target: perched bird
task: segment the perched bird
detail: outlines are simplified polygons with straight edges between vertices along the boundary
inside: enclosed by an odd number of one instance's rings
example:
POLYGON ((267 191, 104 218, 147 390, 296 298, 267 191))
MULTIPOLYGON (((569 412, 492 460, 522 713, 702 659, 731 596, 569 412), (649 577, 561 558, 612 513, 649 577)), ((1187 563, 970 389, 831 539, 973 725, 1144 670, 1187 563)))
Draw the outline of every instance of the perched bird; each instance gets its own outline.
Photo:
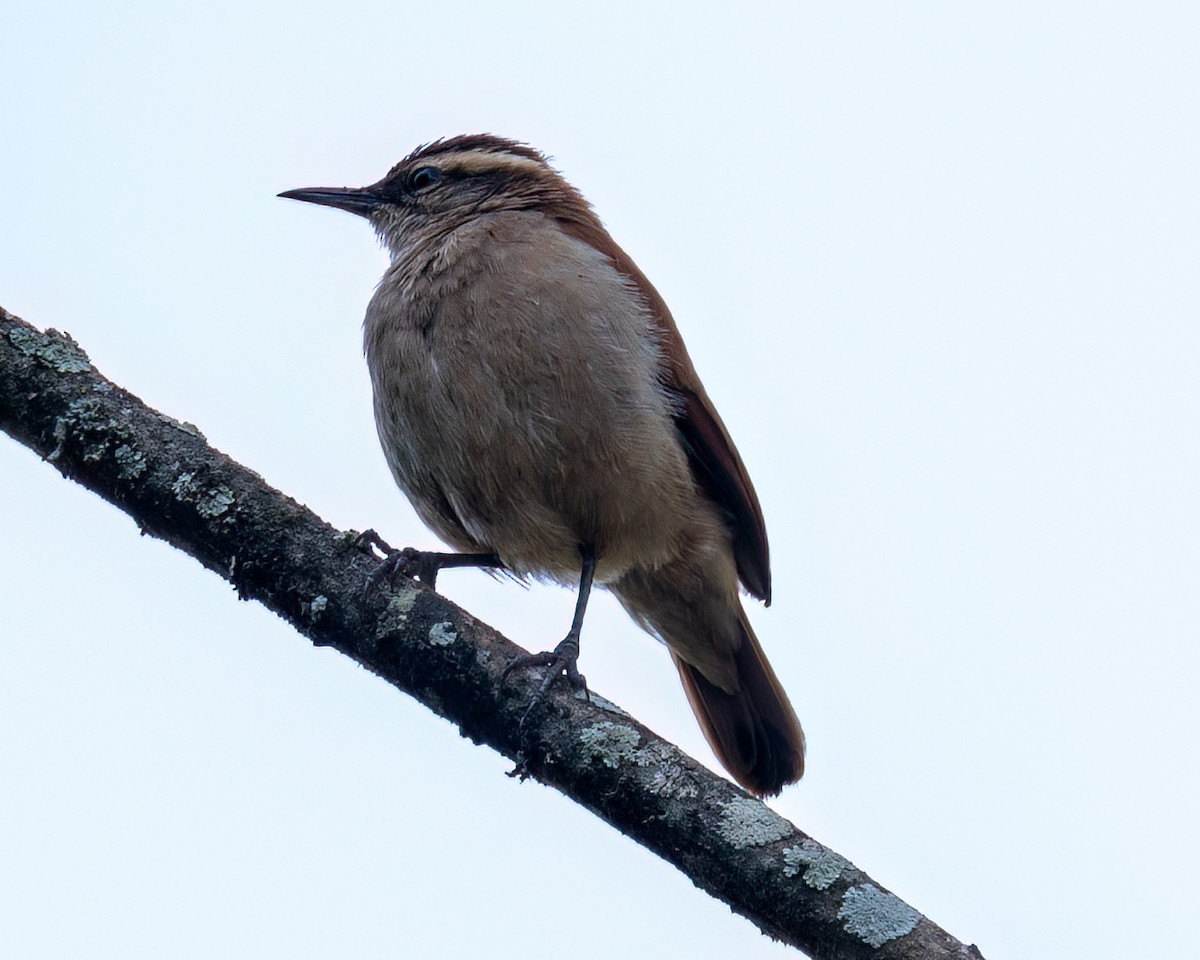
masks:
POLYGON ((427 526, 463 555, 409 552, 429 580, 439 567, 478 564, 579 587, 572 629, 554 651, 520 661, 546 664, 578 685, 579 634, 593 581, 611 591, 637 623, 667 644, 702 730, 720 761, 743 788, 771 796, 804 773, 804 739, 800 724, 747 619, 739 598, 739 581, 751 595, 769 603, 771 589, 767 538, 761 509, 745 467, 694 368, 666 304, 632 260, 612 239, 587 202, 535 148, 483 133, 453 137, 419 147, 370 187, 291 189, 280 196, 347 210, 368 219, 389 251, 391 262, 366 310, 365 343, 379 436, 392 474, 427 526))

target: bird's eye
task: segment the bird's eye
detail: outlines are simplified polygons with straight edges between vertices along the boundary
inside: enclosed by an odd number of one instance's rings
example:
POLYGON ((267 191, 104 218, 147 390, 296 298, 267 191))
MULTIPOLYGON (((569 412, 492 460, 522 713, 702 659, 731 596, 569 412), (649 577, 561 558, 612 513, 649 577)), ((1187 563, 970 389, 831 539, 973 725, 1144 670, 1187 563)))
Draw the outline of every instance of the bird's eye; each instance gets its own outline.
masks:
POLYGON ((442 171, 434 167, 422 167, 413 172, 409 179, 410 188, 416 191, 420 191, 426 189, 442 179, 443 175, 442 171))

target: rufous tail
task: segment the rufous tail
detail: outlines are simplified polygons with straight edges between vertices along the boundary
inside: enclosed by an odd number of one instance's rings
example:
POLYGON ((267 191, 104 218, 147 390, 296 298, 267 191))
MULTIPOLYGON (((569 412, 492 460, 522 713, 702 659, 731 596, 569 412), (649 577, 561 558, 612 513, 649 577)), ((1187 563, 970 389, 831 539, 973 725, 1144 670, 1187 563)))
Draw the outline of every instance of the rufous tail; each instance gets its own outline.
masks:
POLYGON ((705 678, 699 671, 672 652, 688 700, 707 740, 719 760, 741 786, 760 797, 777 795, 784 786, 800 779, 804 771, 805 738, 802 729, 788 698, 763 652, 743 611, 740 615, 741 642, 734 656, 737 675, 737 691, 729 694, 705 678))

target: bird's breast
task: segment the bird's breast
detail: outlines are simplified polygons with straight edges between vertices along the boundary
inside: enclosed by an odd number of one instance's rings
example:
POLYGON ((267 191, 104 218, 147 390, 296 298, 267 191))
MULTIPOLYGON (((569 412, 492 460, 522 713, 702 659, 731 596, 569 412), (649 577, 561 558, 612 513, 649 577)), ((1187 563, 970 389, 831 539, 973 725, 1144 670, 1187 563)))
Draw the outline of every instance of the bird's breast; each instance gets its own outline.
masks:
POLYGON ((426 522, 458 549, 494 549, 517 570, 568 580, 577 578, 580 547, 592 546, 600 558, 598 576, 611 579, 633 566, 657 566, 679 553, 690 513, 703 508, 675 429, 671 403, 661 384, 661 354, 644 301, 606 257, 534 213, 485 217, 453 233, 420 270, 392 268, 368 308, 365 334, 380 437, 392 472, 426 522))

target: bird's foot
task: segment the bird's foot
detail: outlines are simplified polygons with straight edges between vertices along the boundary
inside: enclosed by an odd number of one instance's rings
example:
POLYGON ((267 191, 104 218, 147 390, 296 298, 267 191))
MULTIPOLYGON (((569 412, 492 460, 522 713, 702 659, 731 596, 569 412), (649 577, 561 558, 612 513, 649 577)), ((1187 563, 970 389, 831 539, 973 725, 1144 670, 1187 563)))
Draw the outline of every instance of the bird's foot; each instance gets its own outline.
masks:
POLYGON ((483 554, 453 553, 417 550, 411 547, 397 549, 390 546, 371 528, 356 537, 355 543, 375 558, 377 550, 385 556, 368 577, 366 587, 368 592, 375 590, 384 582, 394 583, 397 577, 401 575, 419 580, 431 589, 435 589, 439 570, 450 567, 478 567, 492 569, 503 569, 504 565, 496 553, 483 554))
POLYGON ((438 573, 442 567, 446 565, 443 561, 447 554, 417 550, 411 547, 391 551, 368 577, 367 584, 368 593, 375 590, 384 582, 395 583, 397 577, 402 575, 419 580, 431 589, 435 589, 438 573))
POLYGON ((371 527, 355 535, 353 539, 353 545, 372 557, 377 557, 376 549, 387 558, 399 551, 389 544, 371 527))
POLYGON ((580 650, 578 637, 570 634, 552 650, 534 654, 522 654, 513 659, 504 670, 501 679, 505 679, 513 670, 534 667, 549 667, 545 677, 522 717, 520 725, 523 729, 528 718, 537 705, 542 701, 553 684, 559 676, 565 676, 570 686, 576 690, 582 690, 590 701, 590 696, 585 678, 579 671, 577 666, 580 650))

